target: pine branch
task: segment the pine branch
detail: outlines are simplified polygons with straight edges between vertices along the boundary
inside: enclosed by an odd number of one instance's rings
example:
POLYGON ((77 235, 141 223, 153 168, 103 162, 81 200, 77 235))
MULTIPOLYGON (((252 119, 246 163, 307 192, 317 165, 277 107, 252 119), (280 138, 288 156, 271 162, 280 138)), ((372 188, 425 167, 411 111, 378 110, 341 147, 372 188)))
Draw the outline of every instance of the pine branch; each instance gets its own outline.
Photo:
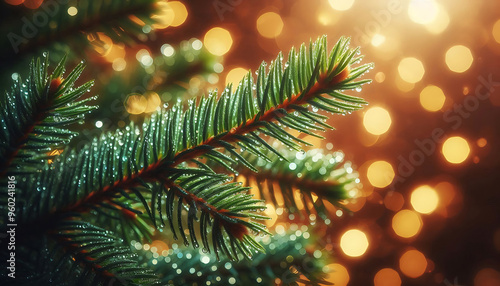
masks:
POLYGON ((111 285, 157 285, 158 278, 150 269, 139 264, 137 255, 133 253, 130 248, 124 245, 122 240, 110 232, 74 217, 67 217, 60 221, 46 234, 35 236, 18 236, 16 243, 16 279, 5 279, 6 284, 11 281, 16 285, 100 285, 104 286, 111 285))
POLYGON ((342 207, 341 203, 346 199, 350 198, 349 191, 355 190, 359 181, 357 173, 353 172, 350 162, 343 164, 344 154, 338 151, 326 154, 320 149, 314 149, 307 152, 290 152, 281 147, 279 151, 286 160, 280 160, 278 156, 268 151, 265 155, 272 160, 267 161, 255 154, 250 154, 244 157, 249 163, 257 168, 259 172, 253 172, 241 164, 232 167, 245 179, 247 187, 253 184, 258 187, 261 199, 269 199, 277 207, 284 202, 284 207, 292 213, 305 210, 309 215, 314 209, 318 215, 324 219, 329 217, 324 200, 338 207, 342 207), (276 196, 279 192, 284 200, 279 203, 276 196), (303 205, 303 209, 298 207, 298 200, 303 205))
POLYGON ((12 175, 32 172, 40 169, 43 161, 52 158, 45 153, 55 148, 60 148, 77 134, 64 128, 68 125, 83 120, 85 114, 96 108, 86 105, 92 98, 77 101, 93 85, 92 80, 78 87, 73 86, 83 70, 84 65, 80 64, 63 79, 65 58, 59 63, 52 74, 48 76, 48 55, 41 59, 31 62, 29 79, 23 83, 20 77, 15 81, 11 91, 6 93, 0 100, 0 151, 0 177, 4 177, 8 173, 12 175), (17 168, 22 165, 21 169, 17 168))
MULTIPOLYGON (((308 105, 336 113, 346 113, 360 108, 365 100, 344 94, 339 91, 358 88, 369 80, 353 81, 370 69, 370 64, 353 67, 361 58, 356 58, 357 50, 348 49, 346 39, 340 40, 329 55, 326 49, 326 37, 310 44, 309 52, 303 45, 298 53, 291 50, 288 63, 283 66, 281 56, 272 64, 267 75, 263 64, 259 69, 256 87, 249 72, 234 94, 227 88, 218 100, 215 93, 201 99, 197 105, 193 100, 185 112, 179 104, 168 110, 160 112, 143 125, 142 131, 131 128, 104 136, 78 153, 67 150, 40 177, 41 187, 51 186, 42 196, 49 199, 51 192, 58 194, 57 199, 34 200, 47 204, 38 206, 32 210, 40 215, 34 216, 24 216, 32 225, 44 220, 49 221, 66 213, 83 212, 102 202, 131 191, 138 194, 145 189, 151 189, 149 184, 163 180, 165 187, 174 187, 165 183, 185 171, 184 164, 194 162, 201 163, 193 159, 203 156, 229 167, 238 161, 255 170, 253 166, 235 150, 234 144, 239 142, 254 150, 266 150, 281 154, 259 137, 260 133, 276 138, 288 147, 299 149, 301 140, 291 135, 275 122, 280 122, 286 126, 298 130, 320 129, 326 117, 308 109, 308 105), (62 181, 54 180, 50 172, 62 174, 62 181), (232 156, 227 156, 216 149, 226 150, 232 156)), ((208 203, 212 199, 211 195, 203 200, 208 203)), ((245 197, 242 201, 251 202, 251 197, 245 197)), ((193 194, 193 190, 186 190, 186 194, 193 194)), ((245 245, 252 245, 252 241, 245 241, 245 245)), ((149 202, 142 200, 146 209, 149 202)), ((241 236, 241 242, 248 236, 241 236)))
POLYGON ((54 1, 42 4, 44 6, 23 17, 18 17, 5 21, 6 25, 0 28, 2 37, 0 59, 5 65, 4 67, 12 67, 24 58, 34 56, 40 51, 53 50, 54 53, 61 49, 61 45, 74 47, 73 51, 82 51, 82 47, 89 47, 92 39, 100 41, 97 32, 103 32, 115 42, 133 43, 138 40, 139 35, 144 35, 142 27, 156 22, 151 17, 158 9, 157 4, 158 0, 119 0, 103 1, 81 0, 76 2, 68 1, 54 1), (68 12, 71 7, 76 8, 77 14, 72 17, 68 12), (42 17, 47 20, 42 26, 39 22, 42 17), (59 47, 54 44, 58 43, 59 47))
POLYGON ((256 254, 252 260, 243 260, 236 262, 219 261, 216 257, 199 251, 190 251, 180 247, 168 250, 168 255, 164 258, 160 258, 156 264, 149 262, 149 266, 161 276, 161 281, 167 285, 189 285, 210 283, 210 285, 250 285, 254 284, 265 285, 274 285, 276 277, 280 279, 283 285, 305 285, 332 285, 324 280, 323 268, 327 263, 328 253, 322 252, 321 258, 316 258, 307 249, 312 247, 316 248, 312 239, 294 235, 294 240, 290 239, 292 234, 277 235, 268 237, 261 242, 265 249, 265 253, 256 254))

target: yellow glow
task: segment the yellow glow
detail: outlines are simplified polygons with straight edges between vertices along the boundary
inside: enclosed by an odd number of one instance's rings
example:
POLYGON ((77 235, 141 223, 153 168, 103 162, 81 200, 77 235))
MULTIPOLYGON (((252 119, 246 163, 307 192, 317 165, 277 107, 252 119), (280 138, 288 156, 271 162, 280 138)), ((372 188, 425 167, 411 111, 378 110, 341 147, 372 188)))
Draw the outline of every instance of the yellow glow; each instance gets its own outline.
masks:
POLYGON ((473 57, 470 49, 462 45, 457 45, 450 48, 446 53, 445 60, 448 67, 452 72, 462 73, 468 70, 472 64, 473 60, 473 57))
POLYGON ((151 26, 155 29, 162 29, 166 28, 170 26, 175 27, 179 26, 184 23, 187 18, 188 14, 187 10, 184 4, 179 1, 171 1, 167 2, 158 2, 157 4, 159 8, 157 13, 151 17, 157 22, 151 26))
POLYGON ((261 15, 257 20, 257 29, 260 34, 264 37, 269 38, 274 38, 280 35, 282 31, 284 25, 280 15, 276 13, 272 12, 268 12, 261 15))
POLYGON ((242 80, 244 76, 248 73, 248 70, 240 67, 238 67, 229 71, 226 76, 226 80, 225 82, 227 86, 230 83, 234 84, 233 85, 233 91, 236 90, 237 87, 240 80, 242 80))
POLYGON ((399 262, 401 272, 407 276, 412 278, 416 278, 422 275, 425 271, 427 267, 427 261, 424 255, 420 252, 416 250, 409 250, 402 255, 399 262))
POLYGON ((159 96, 156 92, 152 91, 149 91, 145 93, 144 96, 147 100, 147 104, 145 109, 144 112, 147 113, 151 113, 155 111, 160 106, 161 102, 161 100, 159 96))
POLYGON ((408 57, 401 60, 398 67, 398 71, 401 78, 405 81, 409 83, 415 83, 419 82, 422 78, 425 72, 425 70, 423 65, 421 61, 417 59, 412 57, 408 57))
POLYGON ((414 83, 410 83, 405 81, 399 76, 397 76, 395 82, 398 89, 403 92, 408 92, 414 89, 415 85, 414 83))
POLYGON ((211 29, 205 34, 204 38, 204 42, 205 46, 209 52, 215 55, 220 56, 224 55, 229 51, 233 43, 231 35, 228 30, 218 27, 216 27, 211 29))
POLYGON ((450 22, 450 19, 448 14, 444 7, 438 3, 436 3, 438 7, 438 10, 437 15, 434 20, 426 24, 425 25, 426 29, 433 34, 438 34, 444 31, 448 26, 450 22))
POLYGON ((386 133, 389 129, 391 125, 392 121, 389 112, 385 109, 381 107, 373 107, 368 109, 364 115, 363 124, 366 130, 370 133, 374 135, 380 135, 386 133))
POLYGON ((146 109, 148 104, 148 100, 143 96, 138 94, 131 94, 126 100, 125 105, 126 109, 129 114, 139 114, 143 113, 146 109))
POLYGON ((335 10, 327 9, 322 9, 318 12, 318 16, 317 18, 318 22, 324 26, 334 25, 336 23, 340 20, 339 12, 335 10))
POLYGON ((386 77, 384 73, 382 72, 377 72, 375 75, 374 79, 379 83, 381 83, 385 81, 386 77))
POLYGON ((329 3, 333 9, 341 11, 344 11, 349 9, 353 6, 354 2, 354 0, 329 0, 329 3))
POLYGON ((372 38, 371 40, 371 44, 376 47, 380 46, 381 45, 385 42, 386 38, 384 35, 379 34, 375 34, 372 38))
POLYGON ((500 19, 498 20, 497 20, 493 26, 492 33, 494 38, 496 42, 500 43, 500 19))
POLYGON ((393 168, 391 164, 385 161, 376 161, 369 166, 367 170, 367 176, 369 181, 374 187, 383 188, 387 186, 391 183, 394 178, 395 174, 393 168))
POLYGON ((117 58, 113 61, 112 66, 112 68, 116 71, 123 71, 126 67, 126 61, 122 58, 117 58))
POLYGON ((428 24, 433 22, 438 16, 439 8, 436 2, 432 0, 411 0, 409 4, 408 10, 408 14, 411 20, 416 23, 421 24, 428 24))
POLYGON ((367 237, 364 232, 357 229, 352 229, 347 231, 342 235, 340 243, 341 248, 346 255, 352 257, 358 257, 364 254, 368 247, 369 243, 367 237))
POLYGON ((376 274, 374 278, 374 286, 400 286, 402 282, 398 272, 391 268, 385 268, 380 270, 376 273, 376 274))
POLYGON ((392 220, 392 227, 395 233, 399 236, 405 238, 409 238, 414 236, 418 234, 422 226, 422 222, 419 214, 413 211, 409 210, 402 210, 395 214, 392 220))
POLYGON ((440 110, 443 106, 445 102, 446 98, 443 92, 439 87, 432 85, 428 85, 421 91, 420 96, 420 103, 422 107, 429 111, 434 112, 440 110))
POLYGON ((98 53, 102 56, 105 56, 109 54, 114 44, 111 38, 101 32, 98 32, 94 34, 89 34, 87 37, 97 53, 98 53))
POLYGON ((329 282, 334 284, 336 286, 346 286, 350 279, 347 269, 342 265, 337 263, 333 263, 335 264, 330 264, 326 266, 327 270, 327 276, 325 280, 329 282))
POLYGON ((417 188, 412 192, 411 197, 411 203, 414 209, 418 212, 424 214, 429 214, 433 212, 437 207, 439 202, 439 198, 437 193, 434 189, 427 185, 424 185, 417 188))
POLYGON ((446 160, 451 163, 455 164, 459 164, 466 160, 470 152, 470 148, 468 142, 464 138, 457 136, 453 137, 449 137, 443 144, 442 148, 442 152, 446 160))
POLYGON ((74 16, 78 13, 78 9, 76 7, 72 6, 70 7, 69 7, 67 11, 70 16, 74 16))

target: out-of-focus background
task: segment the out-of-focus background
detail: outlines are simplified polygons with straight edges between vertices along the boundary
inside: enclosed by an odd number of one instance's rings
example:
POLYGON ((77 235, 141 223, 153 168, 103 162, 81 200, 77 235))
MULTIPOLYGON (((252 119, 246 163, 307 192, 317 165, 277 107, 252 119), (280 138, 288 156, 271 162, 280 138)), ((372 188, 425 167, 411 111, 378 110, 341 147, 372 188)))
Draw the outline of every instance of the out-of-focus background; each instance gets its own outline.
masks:
MULTIPOLYGON (((359 172, 363 188, 356 199, 345 205, 351 212, 339 210, 328 224, 317 225, 318 247, 332 252, 335 257, 328 279, 336 285, 464 285, 487 286, 500 285, 500 188, 497 180, 500 172, 500 125, 500 2, 495 0, 470 1, 462 0, 324 0, 318 1, 296 0, 245 1, 241 0, 211 0, 207 1, 168 1, 148 41, 130 46, 115 44, 102 33, 91 52, 84 52, 92 70, 83 76, 97 78, 95 89, 106 96, 92 123, 96 130, 123 127, 129 121, 148 114, 164 103, 176 98, 192 97, 240 79, 248 69, 255 70, 262 60, 272 61, 280 50, 286 53, 292 47, 326 34, 331 45, 341 36, 350 36, 352 45, 360 46, 366 62, 375 62, 375 67, 368 76, 374 80, 359 93, 371 104, 349 116, 336 116, 329 122, 337 129, 326 134, 327 140, 312 142, 328 150, 341 149, 359 172)), ((278 233, 298 227, 296 223, 281 218, 282 211, 269 205, 268 213, 273 219, 267 225, 278 233)), ((8 4, 37 9, 44 0, 4 0, 8 4)), ((77 15, 79 10, 69 8, 68 15, 77 15)), ((83 135, 92 138, 96 132, 83 135)))

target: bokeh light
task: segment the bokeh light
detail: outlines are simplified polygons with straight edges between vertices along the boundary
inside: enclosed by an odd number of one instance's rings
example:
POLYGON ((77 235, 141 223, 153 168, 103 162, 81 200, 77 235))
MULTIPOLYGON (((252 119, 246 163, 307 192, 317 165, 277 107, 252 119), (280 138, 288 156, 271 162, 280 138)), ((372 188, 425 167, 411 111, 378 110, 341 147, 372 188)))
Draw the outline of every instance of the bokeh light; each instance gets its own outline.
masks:
POLYGON ((239 67, 231 69, 228 73, 227 73, 225 82, 226 84, 227 85, 231 83, 233 84, 233 92, 237 88, 239 81, 243 79, 245 75, 247 75, 249 71, 246 69, 239 67))
POLYGON ((437 193, 434 189, 427 185, 417 187, 412 193, 411 196, 411 203, 414 209, 418 212, 424 214, 429 214, 433 212, 437 208, 439 201, 439 197, 437 193))
POLYGON ((392 227, 395 233, 399 236, 405 238, 409 238, 413 237, 419 233, 422 227, 422 222, 419 214, 413 211, 405 209, 406 210, 402 210, 395 214, 392 220, 392 227))
POLYGON ((405 201, 403 196, 401 193, 392 191, 387 193, 384 199, 384 204, 387 209, 394 211, 399 211, 403 206, 405 201))
POLYGON ((325 280, 329 282, 334 284, 336 286, 347 286, 348 283, 350 279, 349 272, 348 274, 347 268, 340 264, 336 263, 325 266, 324 272, 328 274, 325 280))
POLYGON ((211 29, 205 34, 204 38, 204 42, 205 46, 209 52, 215 55, 220 56, 224 55, 229 51, 233 43, 231 35, 228 30, 218 27, 216 27, 211 29))
POLYGON ((340 245, 342 250, 347 256, 354 257, 358 257, 363 255, 366 251, 369 245, 368 239, 365 233, 360 230, 356 229, 352 229, 345 232, 342 236, 340 241, 340 245))
POLYGON ((470 148, 468 142, 463 138, 459 136, 455 136, 447 139, 443 144, 442 149, 442 153, 447 161, 454 164, 459 164, 465 161, 468 157, 470 152, 470 148))
POLYGON ((379 34, 375 34, 372 38, 371 40, 371 44, 375 47, 379 47, 381 45, 385 42, 386 38, 384 35, 379 34))
POLYGON ((438 7, 437 16, 430 22, 425 24, 425 28, 431 33, 434 34, 438 34, 443 32, 448 26, 450 22, 450 18, 448 13, 445 9, 440 3, 436 3, 437 7, 438 7))
POLYGON ((474 286, 499 286, 500 284, 500 273, 494 269, 490 268, 483 268, 477 273, 474 279, 474 286))
POLYGON ((332 8, 339 11, 343 11, 348 10, 353 6, 354 2, 354 0, 329 0, 329 2, 332 8))
POLYGON ((433 112, 438 111, 443 107, 443 106, 445 102, 446 98, 445 94, 443 93, 442 89, 434 85, 428 85, 421 91, 420 96, 420 103, 425 110, 433 112))
POLYGON ((128 113, 131 114, 135 115, 143 113, 146 109, 148 104, 148 100, 143 96, 139 94, 133 94, 128 96, 125 102, 125 106, 128 113))
POLYGON ((462 73, 468 70, 471 66, 473 62, 473 57, 470 49, 465 46, 461 45, 455 45, 447 50, 445 58, 446 64, 451 71, 458 73, 462 73))
POLYGON ((423 77, 425 70, 423 65, 421 61, 413 57, 408 57, 401 60, 398 66, 398 71, 401 78, 405 81, 409 83, 416 83, 420 81, 423 77))
POLYGON ((269 38, 274 38, 280 35, 282 31, 284 25, 280 15, 276 13, 272 12, 268 12, 261 15, 257 20, 257 29, 260 34, 264 37, 269 38))
POLYGON ((400 257, 399 264, 401 272, 405 275, 411 278, 416 278, 422 275, 425 271, 427 267, 427 261, 425 257, 422 253, 417 250, 408 250, 400 257))
POLYGON ((377 272, 374 278, 374 286, 400 286, 402 282, 402 281, 398 273, 394 269, 390 268, 383 268, 377 272))
POLYGON ((408 14, 411 20, 416 23, 421 24, 428 24, 433 22, 437 18, 439 10, 437 3, 433 0, 411 0, 408 7, 408 14))
POLYGON ((158 2, 157 4, 159 9, 158 9, 156 14, 151 17, 156 20, 156 23, 151 26, 155 29, 164 29, 170 26, 175 27, 182 25, 186 21, 188 14, 187 8, 182 2, 178 1, 171 1, 167 2, 158 2))
POLYGON ((500 43, 500 19, 494 23, 492 30, 492 33, 493 37, 497 43, 500 43))
POLYGON ((376 135, 380 135, 386 133, 389 129, 392 123, 391 117, 388 111, 381 107, 373 107, 368 109, 364 115, 363 124, 366 130, 370 133, 376 135))
POLYGON ((386 187, 391 183, 394 178, 395 174, 394 170, 391 164, 385 161, 378 161, 371 163, 367 170, 367 177, 370 183, 375 187, 382 188, 386 187))

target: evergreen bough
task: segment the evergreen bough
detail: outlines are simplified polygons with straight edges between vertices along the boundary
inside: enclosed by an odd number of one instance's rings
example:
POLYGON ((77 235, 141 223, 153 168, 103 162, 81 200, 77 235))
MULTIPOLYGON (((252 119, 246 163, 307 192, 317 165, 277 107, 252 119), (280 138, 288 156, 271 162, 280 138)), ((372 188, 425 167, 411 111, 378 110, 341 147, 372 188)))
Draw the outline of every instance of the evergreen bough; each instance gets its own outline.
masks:
MULTIPOLYGON (((206 96, 162 108, 153 114, 141 125, 132 124, 116 131, 105 133, 80 149, 69 147, 68 143, 79 132, 68 129, 71 124, 84 121, 85 115, 98 107, 91 105, 96 96, 82 98, 91 88, 92 82, 75 85, 85 66, 81 64, 65 74, 65 58, 49 73, 48 55, 33 60, 25 80, 18 75, 11 88, 0 97, 0 210, 3 215, 12 212, 11 216, 0 216, 2 234, 10 229, 9 223, 16 223, 16 279, 2 278, 9 285, 151 285, 190 280, 194 277, 174 278, 163 262, 155 266, 131 245, 131 241, 148 242, 155 237, 155 229, 169 232, 184 243, 214 253, 218 261, 247 259, 251 261, 255 253, 270 251, 255 239, 255 234, 270 234, 263 225, 265 202, 249 193, 251 182, 256 182, 262 199, 270 198, 274 204, 278 205, 275 195, 278 191, 284 199, 284 207, 291 212, 299 211, 294 193, 298 191, 308 214, 314 211, 324 219, 329 218, 323 201, 338 205, 358 181, 350 166, 342 165, 343 156, 339 153, 329 155, 316 151, 302 152, 303 145, 311 145, 295 134, 299 133, 319 137, 318 132, 333 128, 325 122, 329 118, 326 114, 347 114, 360 108, 367 103, 359 97, 346 94, 349 90, 358 90, 370 79, 357 80, 371 68, 371 64, 362 64, 358 49, 350 49, 348 39, 342 37, 329 52, 325 36, 291 51, 285 63, 281 53, 268 66, 265 62, 257 69, 255 78, 250 71, 235 87, 229 85, 222 92, 212 91, 206 96), (234 175, 246 178, 246 186, 234 180, 234 175), (64 149, 60 155, 49 155, 50 151, 64 149), (16 207, 9 209, 9 202, 14 202, 16 207)), ((260 253, 254 261, 239 265, 227 273, 245 281, 259 278, 259 266, 269 270, 266 282, 283 274, 266 264, 271 257, 260 253)), ((290 283, 322 284, 321 266, 316 265, 315 271, 305 272, 295 267, 290 283)), ((273 259, 286 259, 298 249, 284 244, 273 259)), ((7 247, 2 245, 0 255, 7 258, 10 254, 7 247)), ((206 271, 197 277, 202 280, 210 276, 206 271)), ((114 30, 115 38, 124 39, 114 30)), ((303 253, 293 255, 298 260, 303 253)), ((148 5, 155 1, 142 1, 148 5)))

